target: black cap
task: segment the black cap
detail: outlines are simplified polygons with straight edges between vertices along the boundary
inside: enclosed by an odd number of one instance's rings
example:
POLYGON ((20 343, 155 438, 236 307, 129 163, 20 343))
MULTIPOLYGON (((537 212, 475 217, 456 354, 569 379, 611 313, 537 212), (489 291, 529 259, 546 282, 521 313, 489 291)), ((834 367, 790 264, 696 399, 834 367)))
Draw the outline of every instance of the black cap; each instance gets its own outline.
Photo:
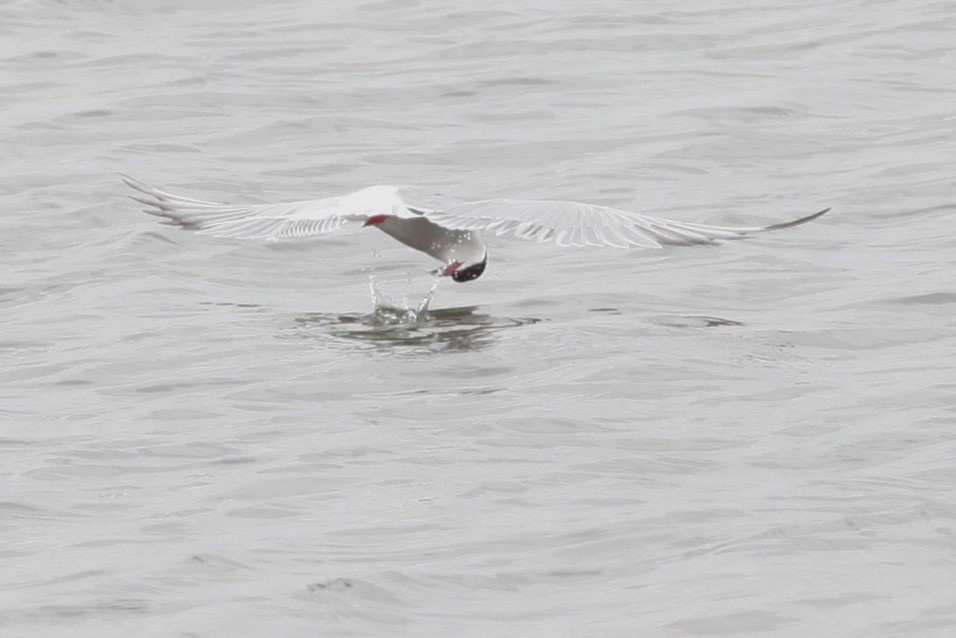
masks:
POLYGON ((459 282, 464 282, 476 279, 482 275, 485 270, 487 263, 487 257, 486 254, 482 261, 464 268, 457 269, 451 276, 454 281, 459 282))

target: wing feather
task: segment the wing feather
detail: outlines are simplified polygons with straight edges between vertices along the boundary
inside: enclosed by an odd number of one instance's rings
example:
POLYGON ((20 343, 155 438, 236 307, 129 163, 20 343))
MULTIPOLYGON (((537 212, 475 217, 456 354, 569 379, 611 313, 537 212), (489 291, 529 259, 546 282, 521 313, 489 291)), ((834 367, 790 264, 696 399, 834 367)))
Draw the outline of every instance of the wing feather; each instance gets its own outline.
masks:
POLYGON ((189 198, 158 189, 128 176, 121 175, 124 182, 137 192, 130 198, 148 207, 144 212, 164 218, 170 223, 202 233, 231 238, 269 240, 304 238, 334 232, 349 222, 366 220, 373 214, 391 213, 396 206, 403 207, 403 201, 396 196, 397 187, 374 187, 347 196, 279 204, 239 205, 224 204, 189 198))
POLYGON ((309 237, 334 232, 353 221, 367 221, 372 215, 389 214, 405 217, 425 216, 434 223, 452 230, 485 231, 499 236, 510 235, 530 241, 553 242, 562 246, 597 246, 659 248, 665 245, 712 244, 720 240, 736 239, 754 233, 780 229, 804 223, 823 215, 829 208, 801 218, 765 226, 736 228, 675 221, 602 206, 562 201, 494 199, 470 203, 415 187, 375 186, 341 197, 278 204, 246 205, 221 204, 182 196, 159 189, 122 174, 123 181, 136 192, 130 198, 146 206, 146 212, 166 219, 169 223, 200 232, 224 237, 272 240, 309 237))
POLYGON ((720 240, 737 239, 753 233, 779 229, 804 223, 823 215, 829 208, 798 219, 766 226, 733 228, 675 221, 602 206, 562 201, 497 199, 458 204, 428 214, 429 219, 447 228, 469 230, 484 230, 500 235, 511 234, 517 238, 541 242, 552 241, 562 246, 596 246, 658 248, 667 245, 681 245, 713 244, 720 240))

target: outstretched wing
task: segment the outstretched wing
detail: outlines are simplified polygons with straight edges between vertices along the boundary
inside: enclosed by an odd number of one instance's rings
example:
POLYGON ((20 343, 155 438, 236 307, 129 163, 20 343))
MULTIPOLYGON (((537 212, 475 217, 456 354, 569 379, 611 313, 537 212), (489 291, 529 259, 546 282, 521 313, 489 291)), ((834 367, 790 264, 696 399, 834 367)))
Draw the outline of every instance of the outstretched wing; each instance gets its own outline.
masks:
POLYGON ((147 206, 144 212, 168 219, 171 224, 215 236, 245 239, 274 240, 289 238, 302 238, 334 232, 350 221, 364 221, 376 214, 394 214, 396 206, 402 206, 401 201, 395 194, 398 188, 389 186, 377 186, 342 197, 277 204, 253 205, 228 205, 189 198, 162 191, 133 178, 121 174, 125 183, 137 192, 132 199, 147 206))
POLYGON ((552 241, 562 246, 598 246, 659 248, 664 245, 712 244, 719 240, 736 239, 752 233, 778 229, 805 223, 826 213, 828 209, 791 221, 765 226, 740 228, 713 226, 668 220, 607 207, 573 202, 499 199, 466 203, 427 214, 429 219, 448 228, 491 232, 499 236, 510 234, 518 238, 542 242, 552 241))

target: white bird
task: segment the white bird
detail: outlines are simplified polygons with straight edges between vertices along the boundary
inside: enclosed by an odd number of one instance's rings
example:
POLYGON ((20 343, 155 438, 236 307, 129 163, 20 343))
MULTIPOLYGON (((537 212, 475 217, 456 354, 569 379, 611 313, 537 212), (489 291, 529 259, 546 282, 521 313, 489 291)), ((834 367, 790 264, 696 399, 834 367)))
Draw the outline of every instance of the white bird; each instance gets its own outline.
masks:
POLYGON ((487 250, 480 231, 541 242, 553 242, 562 246, 608 246, 622 248, 659 248, 665 245, 713 244, 718 240, 736 239, 758 232, 780 229, 808 222, 828 212, 829 208, 795 220, 758 227, 733 228, 674 221, 596 205, 564 201, 496 199, 468 202, 415 187, 375 185, 341 197, 277 204, 243 205, 223 204, 188 198, 163 191, 121 174, 125 183, 139 193, 130 198, 149 207, 145 212, 168 219, 170 224, 220 237, 263 240, 300 239, 335 232, 351 221, 374 227, 412 248, 425 253, 445 264, 436 273, 462 283, 482 276, 487 264, 487 250))

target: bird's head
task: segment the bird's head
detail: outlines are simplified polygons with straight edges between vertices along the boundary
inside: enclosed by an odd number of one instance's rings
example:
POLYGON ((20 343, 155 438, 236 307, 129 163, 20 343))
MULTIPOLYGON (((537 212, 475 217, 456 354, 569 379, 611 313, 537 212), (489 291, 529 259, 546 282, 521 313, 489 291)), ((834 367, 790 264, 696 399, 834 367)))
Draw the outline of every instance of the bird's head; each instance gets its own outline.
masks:
POLYGON ((483 255, 479 260, 468 262, 453 261, 439 271, 439 274, 443 276, 450 276, 455 282, 465 282, 474 280, 480 277, 485 270, 487 263, 487 256, 483 255))

